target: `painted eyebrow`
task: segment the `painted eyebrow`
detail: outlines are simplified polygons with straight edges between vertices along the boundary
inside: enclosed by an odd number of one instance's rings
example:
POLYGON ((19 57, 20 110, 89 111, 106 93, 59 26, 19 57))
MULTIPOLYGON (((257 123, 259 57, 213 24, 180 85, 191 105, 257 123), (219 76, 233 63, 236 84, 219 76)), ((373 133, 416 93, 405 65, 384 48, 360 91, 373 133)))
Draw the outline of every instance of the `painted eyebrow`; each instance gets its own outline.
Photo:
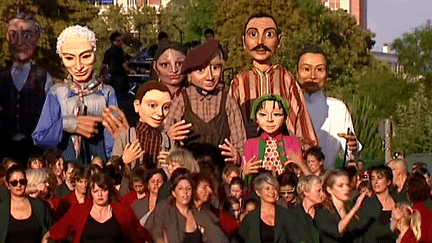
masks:
MULTIPOLYGON (((92 49, 87 49, 89 50, 86 50, 78 54, 79 55, 85 54, 90 52, 94 52, 93 51, 92 49)), ((64 52, 61 53, 64 55, 75 55, 75 54, 64 52)))

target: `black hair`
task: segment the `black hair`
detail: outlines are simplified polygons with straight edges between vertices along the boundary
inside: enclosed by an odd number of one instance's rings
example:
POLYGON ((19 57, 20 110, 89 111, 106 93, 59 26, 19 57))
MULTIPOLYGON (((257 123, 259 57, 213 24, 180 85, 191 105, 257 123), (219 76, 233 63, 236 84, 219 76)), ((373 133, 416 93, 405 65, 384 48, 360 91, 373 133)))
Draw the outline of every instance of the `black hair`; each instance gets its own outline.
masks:
POLYGON ((79 167, 75 169, 74 170, 71 177, 71 181, 74 183, 80 180, 81 179, 85 179, 89 180, 91 176, 92 175, 91 170, 89 167, 85 168, 79 167))
POLYGON ((170 180, 171 182, 175 181, 176 178, 181 176, 189 174, 191 172, 188 169, 184 168, 177 168, 176 171, 175 169, 171 175, 170 180))
POLYGON ((114 42, 115 41, 117 37, 121 37, 123 35, 118 31, 113 31, 115 32, 111 33, 110 37, 109 37, 111 42, 114 42))
POLYGON ((160 168, 154 168, 156 169, 151 169, 147 171, 145 178, 145 182, 148 184, 150 180, 153 176, 157 174, 161 174, 162 177, 164 182, 166 182, 168 179, 166 174, 164 170, 160 168))
POLYGON ((210 186, 210 188, 214 189, 212 178, 206 173, 191 173, 189 176, 190 180, 191 179, 193 191, 193 198, 196 199, 197 197, 196 191, 201 182, 207 182, 210 186))
POLYGON ((245 185, 246 185, 244 180, 239 177, 235 177, 233 178, 232 179, 230 184, 230 188, 233 185, 239 185, 243 191, 245 189, 245 185))
POLYGON ((278 35, 280 34, 279 30, 278 25, 274 17, 271 15, 265 12, 258 12, 249 17, 247 21, 244 26, 243 37, 246 33, 246 28, 248 24, 252 19, 257 18, 268 18, 272 19, 275 24, 276 28, 276 31, 278 35))
POLYGON ((56 148, 51 148, 53 149, 48 149, 44 151, 43 156, 44 160, 48 167, 51 167, 56 164, 57 161, 61 158, 62 158, 62 151, 56 148))
POLYGON ((281 174, 277 177, 277 181, 278 181, 280 187, 289 185, 293 187, 294 188, 296 188, 298 181, 298 179, 295 173, 291 171, 285 171, 285 172, 281 174))
POLYGON ((25 170, 21 165, 12 165, 8 170, 7 168, 6 175, 6 183, 9 183, 9 181, 13 173, 19 172, 23 174, 25 179, 26 179, 26 175, 25 170))
POLYGON ((392 170, 388 166, 382 165, 377 165, 379 166, 374 166, 370 168, 370 173, 374 172, 375 171, 376 173, 384 175, 384 176, 388 181, 392 182, 393 178, 392 170))
POLYGON ((142 168, 138 167, 136 168, 135 168, 131 171, 130 180, 131 183, 138 182, 146 183, 145 170, 142 168))
MULTIPOLYGON (((320 54, 324 56, 326 63, 327 66, 329 66, 329 63, 327 55, 321 47, 314 45, 305 45, 298 55, 297 58, 297 66, 299 62, 301 57, 305 54, 309 53, 316 54, 320 54)), ((327 71, 328 73, 328 68, 327 71)), ((298 69, 298 66, 297 67, 298 69)))
POLYGON ((27 161, 27 167, 30 168, 32 162, 37 160, 42 162, 42 167, 45 167, 45 162, 42 155, 40 154, 34 154, 30 156, 27 161))
POLYGON ((210 34, 214 36, 215 36, 215 34, 213 30, 211 29, 206 29, 204 32, 204 36, 208 34, 210 34))
POLYGON ((306 150, 305 154, 306 156, 311 155, 313 155, 316 159, 320 161, 324 161, 325 160, 325 156, 322 151, 322 148, 320 147, 313 146, 315 147, 312 147, 307 150, 306 150))
POLYGON ((158 34, 158 38, 159 42, 160 40, 168 38, 168 34, 164 31, 160 31, 158 34))
POLYGON ((167 43, 160 45, 155 53, 155 55, 153 59, 155 61, 157 61, 162 54, 167 50, 172 49, 180 52, 186 56, 187 54, 187 48, 178 42, 171 41, 167 43))

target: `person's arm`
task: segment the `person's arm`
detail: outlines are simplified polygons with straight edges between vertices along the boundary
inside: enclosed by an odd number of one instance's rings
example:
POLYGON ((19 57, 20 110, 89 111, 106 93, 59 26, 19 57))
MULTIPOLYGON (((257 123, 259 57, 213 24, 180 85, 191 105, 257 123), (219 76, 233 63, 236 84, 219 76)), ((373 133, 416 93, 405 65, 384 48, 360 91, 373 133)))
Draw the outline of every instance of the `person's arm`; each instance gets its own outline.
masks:
POLYGON ((360 208, 365 197, 366 197, 366 193, 364 191, 357 199, 356 203, 352 209, 339 221, 338 226, 339 233, 341 233, 341 234, 345 232, 349 224, 352 220, 360 208))
MULTIPOLYGON (((32 135, 33 141, 35 145, 44 148, 49 148, 56 147, 61 140, 63 135, 63 125, 67 120, 64 121, 61 115, 61 108, 59 102, 56 97, 51 91, 47 95, 43 109, 37 125, 32 135)), ((71 126, 73 121, 69 119, 71 126)), ((76 128, 76 119, 75 121, 75 130, 76 128)))
MULTIPOLYGON (((104 128, 104 133, 105 149, 106 155, 109 157, 111 157, 113 145, 114 145, 114 139, 108 130, 109 129, 104 128)), ((107 91, 108 92, 107 103, 107 107, 113 106, 117 107, 118 106, 117 101, 114 90, 112 87, 108 86, 109 87, 107 91)))
POLYGON ((341 145, 342 149, 345 154, 345 150, 348 149, 346 158, 347 161, 352 160, 354 160, 359 157, 360 152, 362 149, 362 145, 355 134, 354 127, 351 116, 348 109, 345 104, 342 103, 342 108, 340 113, 342 117, 341 118, 341 127, 343 127, 343 129, 344 133, 338 133, 338 136, 342 138, 341 145), (350 134, 345 134, 349 127, 350 131, 350 134), (348 144, 346 144, 346 140, 348 140, 348 144), (348 148, 346 148, 346 145, 348 145, 348 148))

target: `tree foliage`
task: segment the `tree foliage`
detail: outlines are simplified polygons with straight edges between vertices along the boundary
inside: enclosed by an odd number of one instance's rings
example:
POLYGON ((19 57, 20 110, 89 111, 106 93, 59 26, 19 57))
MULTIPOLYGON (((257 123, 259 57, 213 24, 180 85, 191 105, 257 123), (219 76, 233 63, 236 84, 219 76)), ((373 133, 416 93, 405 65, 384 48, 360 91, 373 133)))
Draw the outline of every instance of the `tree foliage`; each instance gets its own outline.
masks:
POLYGON ((285 66, 293 72, 297 63, 297 54, 305 44, 316 44, 321 46, 329 56, 330 66, 330 73, 335 81, 341 75, 352 75, 355 69, 369 64, 370 58, 369 50, 371 46, 373 34, 357 25, 355 18, 342 10, 332 11, 325 7, 318 1, 272 0, 221 0, 219 7, 215 13, 214 24, 219 39, 228 46, 230 54, 227 66, 232 67, 239 71, 250 65, 251 61, 244 51, 241 38, 246 21, 252 13, 261 12, 269 12, 276 19, 283 38, 282 46, 274 57, 274 61, 285 66))

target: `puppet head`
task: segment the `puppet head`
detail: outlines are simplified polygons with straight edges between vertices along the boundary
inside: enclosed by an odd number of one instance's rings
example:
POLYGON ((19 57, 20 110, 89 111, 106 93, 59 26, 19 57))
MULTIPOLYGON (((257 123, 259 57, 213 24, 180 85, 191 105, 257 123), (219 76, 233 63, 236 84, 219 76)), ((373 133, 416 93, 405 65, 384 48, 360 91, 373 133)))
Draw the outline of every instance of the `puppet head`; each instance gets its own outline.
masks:
POLYGON ((170 43, 159 46, 155 54, 153 65, 153 68, 156 72, 158 77, 161 82, 168 86, 180 87, 182 82, 185 78, 185 76, 182 72, 182 67, 186 57, 187 52, 185 48, 180 43, 176 42, 170 42, 170 43))
POLYGON ((41 31, 41 26, 33 16, 27 14, 21 13, 8 22, 6 38, 8 42, 13 61, 19 63, 24 64, 31 61, 35 54, 41 31))
POLYGON ((168 114, 171 103, 171 97, 170 92, 167 86, 161 82, 155 81, 148 81, 141 85, 136 94, 136 97, 134 101, 134 106, 135 112, 139 114, 140 121, 145 123, 149 125, 154 128, 156 128, 160 126, 168 114))
POLYGON ((68 27, 62 31, 57 40, 57 51, 69 73, 72 77, 73 81, 80 83, 86 83, 91 80, 93 76, 94 66, 96 59, 96 42, 97 40, 94 32, 83 26, 76 25, 68 27))
POLYGON ((267 94, 260 97, 254 101, 251 112, 251 119, 256 120, 259 127, 270 136, 276 135, 282 132, 282 128, 286 121, 289 111, 289 107, 285 100, 281 96, 274 94, 267 94))
POLYGON ((182 73, 188 74, 188 79, 190 83, 206 92, 213 91, 221 80, 223 72, 223 54, 221 46, 219 42, 215 40, 211 40, 192 49, 184 62, 183 66, 182 73))
POLYGON ((262 64, 270 63, 272 54, 275 53, 281 42, 281 38, 276 21, 272 16, 266 13, 258 13, 251 16, 246 23, 242 37, 243 45, 247 52, 253 58, 254 62, 262 64))
POLYGON ((297 79, 304 90, 308 93, 314 93, 322 89, 327 80, 328 74, 328 64, 327 57, 324 51, 320 47, 312 45, 308 45, 302 49, 298 57, 297 74, 297 79))

